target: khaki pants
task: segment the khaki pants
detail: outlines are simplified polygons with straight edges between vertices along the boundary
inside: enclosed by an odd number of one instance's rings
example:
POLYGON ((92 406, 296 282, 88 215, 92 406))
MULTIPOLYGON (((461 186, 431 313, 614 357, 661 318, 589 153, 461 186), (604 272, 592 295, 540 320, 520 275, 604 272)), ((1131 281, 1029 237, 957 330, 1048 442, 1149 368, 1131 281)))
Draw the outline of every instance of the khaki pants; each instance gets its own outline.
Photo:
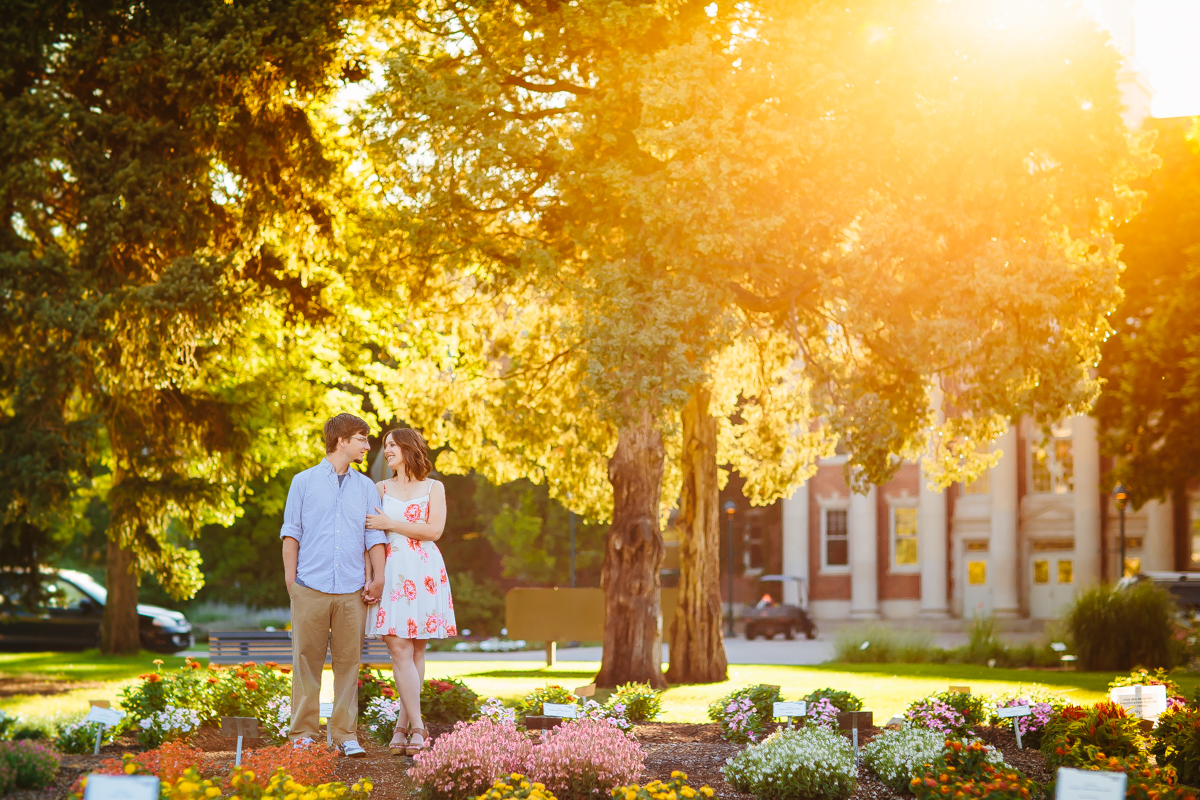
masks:
POLYGON ((356 739, 358 673, 364 634, 366 608, 360 593, 327 594, 293 583, 290 589, 293 651, 290 740, 306 737, 319 740, 319 694, 327 649, 331 651, 334 680, 334 704, 332 716, 328 722, 334 744, 356 739))

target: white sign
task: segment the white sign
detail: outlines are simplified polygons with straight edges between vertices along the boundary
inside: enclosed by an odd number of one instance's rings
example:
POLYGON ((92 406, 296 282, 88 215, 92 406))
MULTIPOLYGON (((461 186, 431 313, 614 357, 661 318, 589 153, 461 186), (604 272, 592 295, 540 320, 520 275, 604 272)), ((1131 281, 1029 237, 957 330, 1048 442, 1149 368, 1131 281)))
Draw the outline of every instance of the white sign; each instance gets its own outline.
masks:
POLYGON ((158 800, 160 793, 160 780, 154 776, 140 776, 91 774, 87 776, 84 800, 158 800))
POLYGON ((1111 701, 1124 707, 1131 715, 1142 719, 1156 721, 1161 713, 1166 710, 1166 687, 1161 685, 1149 686, 1135 685, 1111 689, 1110 696, 1111 701))
POLYGON ((578 711, 577 706, 570 704, 543 703, 543 716, 573 719, 577 718, 578 711))
POLYGON ((1020 705, 1016 706, 998 708, 998 716, 1001 718, 1009 718, 1027 716, 1032 714, 1032 708, 1027 705, 1020 705))
POLYGON ((113 727, 120 723, 125 714, 120 710, 91 706, 84 722, 97 722, 107 727, 113 727))
POLYGON ((1114 772, 1061 768, 1057 771, 1056 800, 1124 800, 1126 793, 1126 775, 1122 772, 1114 772))
POLYGON ((329 719, 333 712, 334 703, 330 702, 331 703, 319 703, 319 718, 329 719))
POLYGON ((773 705, 773 718, 793 718, 806 716, 807 710, 805 701, 800 701, 796 702, 775 702, 773 705))

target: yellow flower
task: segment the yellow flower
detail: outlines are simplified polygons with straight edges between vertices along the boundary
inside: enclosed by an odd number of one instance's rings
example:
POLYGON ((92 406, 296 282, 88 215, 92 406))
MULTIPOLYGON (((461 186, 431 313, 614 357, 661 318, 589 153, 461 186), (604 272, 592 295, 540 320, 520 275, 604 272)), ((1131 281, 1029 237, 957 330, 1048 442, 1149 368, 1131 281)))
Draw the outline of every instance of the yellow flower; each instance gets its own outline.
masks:
POLYGON ((176 787, 177 791, 185 794, 189 794, 195 791, 199 788, 198 785, 185 779, 179 782, 176 787))
POLYGON ((528 789, 530 788, 530 784, 526 781, 522 780, 519 785, 521 789, 528 789))
POLYGON ((373 790, 373 782, 369 779, 364 779, 362 782, 363 789, 368 793, 373 790))
POLYGON ((361 787, 361 783, 357 782, 352 786, 353 791, 357 792, 361 790, 362 786, 361 787))
POLYGON ((124 767, 124 773, 131 775, 136 772, 137 766, 133 763, 126 763, 124 767))
POLYGON ((689 799, 695 797, 696 793, 690 786, 685 786, 680 790, 680 794, 684 797, 689 799))
POLYGON ((514 772, 510 775, 510 779, 514 781, 518 781, 522 779, 523 776, 519 773, 514 772))
POLYGON ((156 665, 161 665, 165 662, 161 659, 155 659, 151 662, 156 665))
POLYGON ((222 791, 217 787, 209 786, 205 791, 205 796, 210 798, 219 797, 222 791))
POLYGON ((712 797, 714 793, 713 789, 707 785, 700 788, 700 792, 707 797, 712 797))
POLYGON ((253 780, 256 774, 251 770, 246 770, 242 773, 246 780, 253 780))
POLYGON ((686 775, 680 771, 676 770, 677 771, 672 771, 670 777, 673 778, 679 778, 681 777, 686 778, 686 775))

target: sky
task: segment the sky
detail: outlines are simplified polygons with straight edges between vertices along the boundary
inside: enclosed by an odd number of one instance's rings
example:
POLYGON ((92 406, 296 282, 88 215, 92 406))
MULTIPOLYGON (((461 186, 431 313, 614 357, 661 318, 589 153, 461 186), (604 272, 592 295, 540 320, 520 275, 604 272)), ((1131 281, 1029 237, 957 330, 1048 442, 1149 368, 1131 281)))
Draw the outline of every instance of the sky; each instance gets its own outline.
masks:
POLYGON ((1157 117, 1200 115, 1200 0, 1135 0, 1135 62, 1153 86, 1152 114, 1157 117))

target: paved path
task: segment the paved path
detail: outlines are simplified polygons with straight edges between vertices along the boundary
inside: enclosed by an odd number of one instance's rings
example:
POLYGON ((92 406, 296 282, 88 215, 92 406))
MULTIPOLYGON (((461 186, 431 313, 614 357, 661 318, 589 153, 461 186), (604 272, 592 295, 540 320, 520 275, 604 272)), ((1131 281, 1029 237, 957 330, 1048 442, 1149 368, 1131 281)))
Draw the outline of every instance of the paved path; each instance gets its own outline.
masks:
MULTIPOLYGON (((831 659, 833 655, 833 644, 830 638, 820 636, 815 640, 798 639, 791 641, 780 639, 747 641, 741 638, 726 640, 727 661, 732 664, 807 665, 818 664, 831 659)), ((430 661, 544 661, 544 650, 503 653, 467 652, 429 652, 425 657, 430 661)), ((600 662, 602 648, 597 646, 568 648, 560 645, 557 650, 557 660, 565 662, 600 662)), ((668 661, 668 647, 663 645, 663 660, 668 661)))

